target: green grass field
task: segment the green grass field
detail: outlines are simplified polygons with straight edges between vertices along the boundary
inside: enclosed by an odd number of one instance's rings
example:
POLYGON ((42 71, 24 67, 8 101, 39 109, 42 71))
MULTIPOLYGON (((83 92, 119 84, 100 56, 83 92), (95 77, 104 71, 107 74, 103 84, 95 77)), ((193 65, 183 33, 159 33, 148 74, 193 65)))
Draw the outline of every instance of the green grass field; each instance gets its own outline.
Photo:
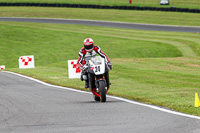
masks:
POLYGON ((102 5, 114 5, 131 6, 142 6, 159 7, 166 7, 175 6, 181 8, 187 8, 200 9, 200 1, 198 0, 189 0, 191 1, 183 0, 170 0, 170 5, 168 6, 160 5, 160 0, 133 0, 131 5, 130 3, 129 5, 129 0, 8 0, 0 0, 0 2, 16 3, 19 2, 24 3, 22 2, 35 3, 61 3, 78 4, 85 4, 102 5))
MULTIPOLYGON (((6 22, 0 22, 0 65, 6 65, 6 70, 12 71, 24 74, 53 84, 85 90, 84 87, 84 82, 81 82, 80 79, 68 79, 67 60, 78 58, 78 52, 82 45, 83 40, 87 37, 90 37, 94 39, 96 45, 99 45, 103 51, 109 56, 114 66, 113 70, 110 73, 110 77, 112 84, 109 94, 123 97, 151 104, 167 107, 182 112, 200 116, 199 108, 194 108, 194 96, 195 92, 200 93, 200 74, 199 70, 200 64, 200 35, 193 33, 160 32, 156 31, 148 31, 124 29, 78 25, 48 24, 28 23, 6 22), (35 57, 36 69, 18 69, 18 58, 24 55, 34 55, 35 57)), ((44 17, 44 14, 40 13, 40 17, 44 17)), ((1 13, 8 14, 0 9, 1 13)))

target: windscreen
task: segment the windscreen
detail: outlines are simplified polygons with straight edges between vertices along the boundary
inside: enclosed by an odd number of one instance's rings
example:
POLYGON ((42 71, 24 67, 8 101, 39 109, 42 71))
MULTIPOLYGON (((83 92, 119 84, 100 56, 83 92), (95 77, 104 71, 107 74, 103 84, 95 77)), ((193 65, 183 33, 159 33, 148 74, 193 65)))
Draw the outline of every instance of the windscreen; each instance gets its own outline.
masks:
POLYGON ((94 63, 92 64, 99 65, 102 63, 102 58, 99 56, 94 56, 96 57, 92 57, 91 61, 94 63))

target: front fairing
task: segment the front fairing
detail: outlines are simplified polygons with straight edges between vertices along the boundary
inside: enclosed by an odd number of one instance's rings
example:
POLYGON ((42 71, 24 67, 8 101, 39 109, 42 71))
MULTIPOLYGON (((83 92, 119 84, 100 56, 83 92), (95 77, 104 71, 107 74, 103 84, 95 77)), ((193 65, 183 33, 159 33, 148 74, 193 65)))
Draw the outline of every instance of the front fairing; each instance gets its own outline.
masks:
POLYGON ((96 75, 100 75, 104 74, 104 73, 109 71, 110 69, 104 59, 99 56, 94 56, 96 57, 91 58, 91 60, 89 60, 88 65, 89 63, 88 68, 89 66, 88 72, 91 73, 95 74, 96 75))

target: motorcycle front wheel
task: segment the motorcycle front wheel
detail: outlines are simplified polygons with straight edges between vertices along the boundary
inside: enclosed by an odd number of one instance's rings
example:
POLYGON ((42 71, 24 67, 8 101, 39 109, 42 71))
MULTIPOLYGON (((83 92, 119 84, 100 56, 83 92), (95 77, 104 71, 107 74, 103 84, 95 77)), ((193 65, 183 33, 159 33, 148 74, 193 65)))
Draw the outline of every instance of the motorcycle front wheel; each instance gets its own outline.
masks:
POLYGON ((99 83, 100 95, 100 101, 102 102, 106 102, 106 96, 105 83, 104 81, 100 81, 99 83))

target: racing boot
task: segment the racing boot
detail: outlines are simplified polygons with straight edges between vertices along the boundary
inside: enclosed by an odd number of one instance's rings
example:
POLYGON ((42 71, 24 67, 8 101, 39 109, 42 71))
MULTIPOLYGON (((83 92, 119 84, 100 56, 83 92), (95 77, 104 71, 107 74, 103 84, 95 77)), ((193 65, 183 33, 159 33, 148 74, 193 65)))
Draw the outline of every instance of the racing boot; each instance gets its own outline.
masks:
POLYGON ((87 80, 85 80, 85 88, 89 88, 89 81, 87 80))

